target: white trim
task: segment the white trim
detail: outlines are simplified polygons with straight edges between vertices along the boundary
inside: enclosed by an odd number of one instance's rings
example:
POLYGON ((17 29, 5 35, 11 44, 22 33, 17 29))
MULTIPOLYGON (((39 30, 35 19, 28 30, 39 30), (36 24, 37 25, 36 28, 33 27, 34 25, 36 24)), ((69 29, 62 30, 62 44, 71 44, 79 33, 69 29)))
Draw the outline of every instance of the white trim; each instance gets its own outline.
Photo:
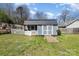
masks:
POLYGON ((48 28, 49 26, 47 24, 47 30, 46 31, 48 36, 48 30, 49 32, 48 28))
POLYGON ((44 31, 43 29, 43 35, 48 35, 48 25, 44 26, 43 26, 44 31), (45 30, 44 28, 45 26, 46 28, 45 30), (46 34, 44 33, 46 30, 46 34))
POLYGON ((47 28, 47 30, 48 34, 46 35, 52 35, 52 30, 53 29, 51 25, 48 25, 48 27, 51 27, 51 29, 47 28), (48 32, 50 32, 51 30, 51 33, 48 32))
POLYGON ((54 29, 52 25, 52 27, 52 34, 53 36, 53 31, 54 29))
POLYGON ((43 32, 44 32, 43 29, 43 24, 42 27, 42 35, 44 35, 43 32))

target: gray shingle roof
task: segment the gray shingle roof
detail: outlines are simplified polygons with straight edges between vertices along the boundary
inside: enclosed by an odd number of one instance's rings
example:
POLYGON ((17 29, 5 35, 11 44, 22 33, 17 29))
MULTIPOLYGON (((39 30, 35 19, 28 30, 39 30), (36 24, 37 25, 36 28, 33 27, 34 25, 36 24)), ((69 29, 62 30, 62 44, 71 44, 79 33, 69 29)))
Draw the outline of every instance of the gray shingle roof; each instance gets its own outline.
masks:
POLYGON ((30 20, 24 21, 24 25, 57 25, 57 21, 54 19, 50 19, 52 20, 30 20))
POLYGON ((64 23, 65 22, 63 22, 57 25, 60 27, 65 27, 71 24, 76 21, 77 21, 77 19, 75 20, 69 20, 64 23))

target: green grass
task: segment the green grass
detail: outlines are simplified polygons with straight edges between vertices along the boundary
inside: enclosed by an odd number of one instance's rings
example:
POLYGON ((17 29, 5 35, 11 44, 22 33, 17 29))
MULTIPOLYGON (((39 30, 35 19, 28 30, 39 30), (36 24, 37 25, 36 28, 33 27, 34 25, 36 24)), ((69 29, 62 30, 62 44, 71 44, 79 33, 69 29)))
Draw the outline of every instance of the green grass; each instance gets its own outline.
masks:
POLYGON ((18 56, 22 55, 23 56, 27 55, 38 56, 45 56, 43 55, 48 56, 79 56, 79 34, 64 34, 60 36, 58 36, 58 38, 59 42, 57 43, 47 43, 43 38, 43 36, 32 36, 32 37, 21 35, 7 34, 3 35, 0 35, 0 55, 3 56, 3 55, 6 56, 6 55, 11 56, 11 55, 14 56, 18 56))

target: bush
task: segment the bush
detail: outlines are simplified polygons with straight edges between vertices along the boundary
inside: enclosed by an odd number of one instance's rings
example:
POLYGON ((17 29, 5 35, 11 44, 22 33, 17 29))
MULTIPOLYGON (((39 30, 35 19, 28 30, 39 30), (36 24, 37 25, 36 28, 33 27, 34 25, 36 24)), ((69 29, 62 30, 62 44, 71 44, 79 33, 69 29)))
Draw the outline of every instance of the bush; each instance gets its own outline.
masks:
POLYGON ((57 30, 57 34, 60 35, 61 35, 61 31, 59 30, 57 30))

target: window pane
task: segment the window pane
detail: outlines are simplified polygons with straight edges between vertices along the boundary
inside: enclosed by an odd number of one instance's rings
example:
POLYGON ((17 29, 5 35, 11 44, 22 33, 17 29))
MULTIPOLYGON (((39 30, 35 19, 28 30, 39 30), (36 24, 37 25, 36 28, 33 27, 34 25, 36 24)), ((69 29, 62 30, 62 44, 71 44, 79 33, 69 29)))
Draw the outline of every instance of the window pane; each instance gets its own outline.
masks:
POLYGON ((37 30, 39 35, 42 35, 42 26, 38 26, 37 29, 39 30, 37 30))
POLYGON ((48 34, 52 34, 52 31, 48 31, 48 34))
POLYGON ((28 29, 29 31, 32 30, 37 30, 37 25, 28 25, 28 29))
POLYGON ((31 30, 34 30, 34 26, 31 26, 31 30))
POLYGON ((37 25, 35 25, 35 30, 37 30, 37 25))
POLYGON ((44 34, 47 34, 47 31, 44 31, 44 34))
POLYGON ((27 26, 29 31, 30 31, 30 27, 31 28, 29 24, 28 26, 27 26))
POLYGON ((45 26, 44 25, 43 30, 47 30, 47 26, 45 26))
POLYGON ((48 26, 48 30, 52 31, 50 30, 52 30, 52 26, 48 26))

